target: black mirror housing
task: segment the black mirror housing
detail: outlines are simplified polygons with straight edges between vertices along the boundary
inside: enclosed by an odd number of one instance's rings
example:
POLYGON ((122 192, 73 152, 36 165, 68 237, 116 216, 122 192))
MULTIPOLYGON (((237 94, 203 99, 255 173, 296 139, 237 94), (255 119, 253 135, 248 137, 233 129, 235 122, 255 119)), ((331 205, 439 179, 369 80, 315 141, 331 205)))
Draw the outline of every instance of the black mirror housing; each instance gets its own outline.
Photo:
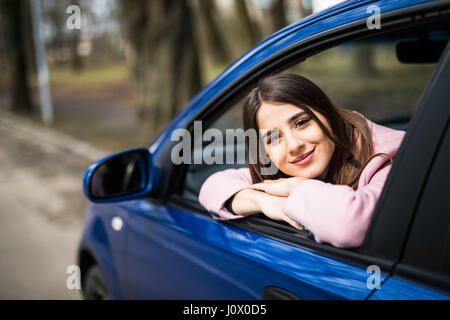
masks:
POLYGON ((129 199, 138 198, 148 193, 155 187, 157 180, 157 168, 153 167, 151 153, 145 148, 134 148, 111 155, 95 163, 88 168, 84 178, 84 190, 87 197, 94 202, 111 202, 129 199))

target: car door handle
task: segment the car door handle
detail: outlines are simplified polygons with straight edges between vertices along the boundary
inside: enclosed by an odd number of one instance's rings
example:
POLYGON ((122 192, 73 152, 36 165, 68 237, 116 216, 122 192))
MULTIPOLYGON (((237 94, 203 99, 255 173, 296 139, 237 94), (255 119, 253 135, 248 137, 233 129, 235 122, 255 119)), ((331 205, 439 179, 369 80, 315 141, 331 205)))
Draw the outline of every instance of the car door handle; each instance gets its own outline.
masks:
POLYGON ((301 299, 291 292, 288 291, 282 288, 273 286, 268 286, 264 288, 262 296, 262 300, 301 300, 301 299))

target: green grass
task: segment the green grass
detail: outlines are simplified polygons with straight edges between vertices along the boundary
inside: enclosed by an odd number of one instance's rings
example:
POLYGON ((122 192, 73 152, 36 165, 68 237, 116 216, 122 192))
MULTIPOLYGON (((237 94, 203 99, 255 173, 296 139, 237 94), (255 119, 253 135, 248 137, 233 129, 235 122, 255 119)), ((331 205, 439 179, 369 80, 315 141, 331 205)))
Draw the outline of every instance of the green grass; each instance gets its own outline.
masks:
POLYGON ((130 71, 128 66, 125 63, 112 65, 91 68, 93 67, 87 67, 79 72, 74 72, 70 67, 58 68, 54 67, 50 69, 50 81, 52 86, 77 86, 96 85, 100 86, 128 81, 130 80, 130 71))
MULTIPOLYGON (((123 63, 113 65, 94 67, 87 67, 79 72, 75 72, 69 67, 50 67, 50 82, 52 86, 72 86, 76 87, 83 86, 102 86, 130 81, 132 80, 131 69, 128 65, 123 63)), ((208 61, 204 61, 201 66, 201 68, 203 79, 203 84, 206 85, 216 78, 219 74, 225 70, 228 66, 227 64, 214 64, 208 61)), ((37 80, 32 78, 32 84, 37 86, 37 80)))

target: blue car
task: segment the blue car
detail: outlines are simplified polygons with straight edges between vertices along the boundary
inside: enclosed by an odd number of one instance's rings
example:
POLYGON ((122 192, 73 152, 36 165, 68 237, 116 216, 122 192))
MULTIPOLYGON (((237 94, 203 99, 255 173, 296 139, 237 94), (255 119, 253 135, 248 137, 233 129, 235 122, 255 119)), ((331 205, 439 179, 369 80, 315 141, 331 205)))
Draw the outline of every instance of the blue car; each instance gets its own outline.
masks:
MULTIPOLYGON (((199 93, 147 148, 135 148, 111 155, 90 166, 84 178, 84 192, 92 202, 87 211, 86 222, 78 252, 83 294, 86 299, 416 299, 450 299, 450 52, 450 1, 410 0, 357 1, 344 2, 303 19, 270 36, 235 62, 199 93), (283 222, 270 220, 261 214, 230 221, 218 221, 198 203, 199 189, 207 177, 216 171, 247 166, 245 162, 237 160, 230 164, 174 161, 174 152, 182 139, 176 133, 192 134, 189 152, 200 154, 211 145, 194 131, 196 121, 201 121, 204 130, 211 128, 224 132, 228 129, 241 127, 242 100, 250 87, 263 76, 282 72, 297 72, 315 81, 340 104, 361 112, 369 118, 383 125, 407 131, 377 205, 363 244, 359 248, 344 249, 316 242, 312 236, 283 222)), ((241 142, 234 140, 214 145, 216 153, 232 150, 246 153, 241 142)))

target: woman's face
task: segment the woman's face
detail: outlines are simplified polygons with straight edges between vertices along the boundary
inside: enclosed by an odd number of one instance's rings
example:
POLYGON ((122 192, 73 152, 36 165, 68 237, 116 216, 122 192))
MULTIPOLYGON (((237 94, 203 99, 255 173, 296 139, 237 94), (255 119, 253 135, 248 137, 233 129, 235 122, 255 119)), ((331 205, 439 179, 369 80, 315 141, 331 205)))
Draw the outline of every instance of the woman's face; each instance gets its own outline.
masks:
MULTIPOLYGON (((335 145, 325 134, 316 122, 302 109, 291 104, 277 103, 269 102, 271 103, 263 103, 257 112, 256 116, 258 125, 263 138, 264 144, 269 158, 282 172, 290 176, 304 177, 310 179, 325 179, 330 161, 334 151, 335 145)), ((323 115, 311 109, 321 122, 332 132, 328 122, 323 115)))

